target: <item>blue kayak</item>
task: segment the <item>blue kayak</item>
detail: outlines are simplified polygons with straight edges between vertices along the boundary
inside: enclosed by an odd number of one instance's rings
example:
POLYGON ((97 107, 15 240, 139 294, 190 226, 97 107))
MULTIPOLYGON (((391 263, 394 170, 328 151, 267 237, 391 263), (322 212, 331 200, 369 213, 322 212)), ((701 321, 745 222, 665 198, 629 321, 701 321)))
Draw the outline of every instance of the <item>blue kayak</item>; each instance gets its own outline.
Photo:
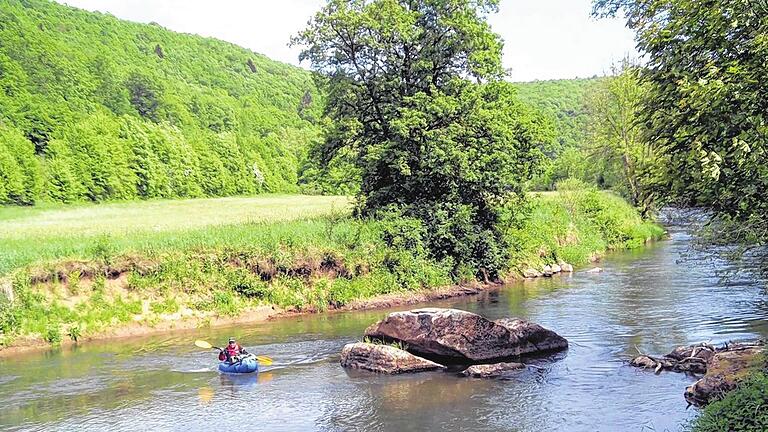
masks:
POLYGON ((250 356, 243 358, 238 361, 233 363, 226 362, 220 362, 218 368, 220 372, 227 373, 243 374, 257 372, 258 370, 258 362, 254 356, 250 356))

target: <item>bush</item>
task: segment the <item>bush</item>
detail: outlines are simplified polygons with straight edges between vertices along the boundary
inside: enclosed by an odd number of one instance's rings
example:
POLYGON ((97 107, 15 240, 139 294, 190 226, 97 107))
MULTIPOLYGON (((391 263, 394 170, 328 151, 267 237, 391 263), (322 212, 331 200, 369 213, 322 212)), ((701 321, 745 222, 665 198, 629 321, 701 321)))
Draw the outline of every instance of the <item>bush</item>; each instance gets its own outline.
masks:
POLYGON ((62 336, 60 326, 58 322, 52 322, 47 325, 45 331, 44 340, 52 344, 57 344, 61 342, 62 336))

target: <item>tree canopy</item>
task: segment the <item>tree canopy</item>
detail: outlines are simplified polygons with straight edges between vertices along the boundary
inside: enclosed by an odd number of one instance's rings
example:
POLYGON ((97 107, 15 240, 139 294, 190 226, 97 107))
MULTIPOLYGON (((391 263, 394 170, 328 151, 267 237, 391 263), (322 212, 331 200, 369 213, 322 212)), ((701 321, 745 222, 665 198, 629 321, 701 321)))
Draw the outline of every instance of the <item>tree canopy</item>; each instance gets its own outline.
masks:
POLYGON ((599 14, 624 13, 628 19, 628 25, 635 30, 639 49, 647 55, 641 78, 649 86, 642 118, 648 128, 647 139, 665 159, 658 165, 665 170, 666 190, 661 198, 708 206, 727 219, 752 222, 748 230, 740 229, 741 233, 768 239, 768 202, 764 195, 768 187, 768 95, 765 84, 768 80, 768 69, 764 60, 768 57, 768 0, 643 0, 597 0, 594 11, 599 14))
POLYGON ((359 212, 370 215, 393 210, 417 218, 427 225, 427 241, 434 256, 452 260, 455 267, 469 266, 492 278, 503 265, 507 253, 498 224, 510 210, 508 203, 523 200, 522 183, 531 177, 543 155, 541 150, 552 140, 551 125, 518 100, 513 85, 502 81, 501 51, 503 43, 486 22, 486 15, 496 10, 496 0, 330 0, 293 41, 305 48, 300 57, 310 61, 314 70, 324 75, 328 98, 326 112, 333 121, 321 152, 328 161, 343 151, 351 154, 361 176, 359 212))

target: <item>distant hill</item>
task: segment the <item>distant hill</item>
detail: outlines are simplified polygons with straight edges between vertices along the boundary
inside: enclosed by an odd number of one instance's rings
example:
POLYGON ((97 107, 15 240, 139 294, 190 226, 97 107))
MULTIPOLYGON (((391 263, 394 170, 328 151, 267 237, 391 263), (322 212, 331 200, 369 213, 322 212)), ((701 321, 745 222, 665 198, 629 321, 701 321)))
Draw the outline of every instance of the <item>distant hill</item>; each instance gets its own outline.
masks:
POLYGON ((516 83, 519 95, 522 100, 538 108, 553 118, 557 129, 558 138, 561 149, 578 145, 585 141, 588 122, 588 115, 585 104, 585 99, 591 87, 598 83, 601 78, 592 78, 590 79, 576 79, 537 81, 520 83, 516 83))
POLYGON ((297 189, 298 172, 311 142, 319 138, 318 120, 324 104, 309 72, 219 40, 172 32, 158 25, 127 22, 106 14, 88 12, 44 0, 0 0, 0 204, 31 204, 39 200, 66 201, 212 196, 293 191, 297 189))

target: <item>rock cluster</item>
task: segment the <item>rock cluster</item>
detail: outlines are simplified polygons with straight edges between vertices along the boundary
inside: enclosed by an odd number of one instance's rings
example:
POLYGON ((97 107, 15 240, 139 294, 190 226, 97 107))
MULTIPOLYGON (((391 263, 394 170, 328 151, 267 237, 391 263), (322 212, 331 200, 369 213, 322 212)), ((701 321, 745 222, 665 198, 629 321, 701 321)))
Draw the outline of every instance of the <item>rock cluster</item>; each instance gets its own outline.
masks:
POLYGON ((408 311, 391 313, 382 320, 369 327, 365 332, 366 339, 377 343, 354 343, 343 347, 341 366, 385 373, 398 373, 440 369, 446 364, 474 365, 467 370, 465 376, 487 377, 498 376, 507 371, 525 366, 518 363, 497 363, 525 355, 561 350, 568 347, 568 342, 556 333, 537 324, 523 320, 507 318, 493 321, 473 313, 455 309, 426 308, 408 311))
POLYGON ((558 264, 554 264, 544 265, 541 270, 533 268, 527 268, 522 271, 524 278, 529 279, 541 277, 551 277, 559 273, 572 273, 574 270, 572 265, 567 263, 562 262, 558 264))
POLYGON ((705 405, 715 397, 733 389, 739 380, 748 373, 756 357, 764 349, 764 345, 761 341, 753 343, 734 343, 719 347, 707 344, 701 344, 677 347, 671 352, 661 357, 655 357, 647 355, 641 355, 631 360, 630 365, 646 369, 651 369, 658 373, 664 370, 697 374, 704 374, 704 376, 685 390, 684 396, 689 403, 699 406, 705 405))

